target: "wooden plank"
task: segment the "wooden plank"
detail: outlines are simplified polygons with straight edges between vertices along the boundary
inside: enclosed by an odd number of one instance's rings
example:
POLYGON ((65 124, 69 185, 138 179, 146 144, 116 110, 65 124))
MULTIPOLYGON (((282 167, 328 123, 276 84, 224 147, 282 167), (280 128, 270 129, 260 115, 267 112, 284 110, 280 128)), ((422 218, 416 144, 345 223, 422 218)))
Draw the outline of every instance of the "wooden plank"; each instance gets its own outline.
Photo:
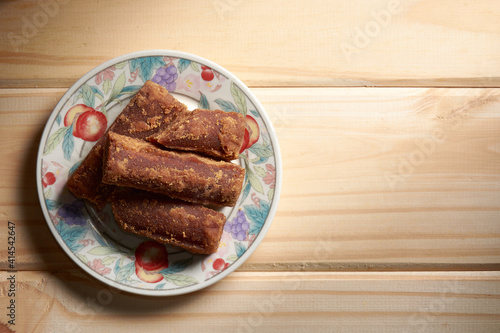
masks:
MULTIPOLYGON (((169 332, 201 331, 206 332, 220 332, 221 328, 229 332, 323 332, 327 331, 344 332, 426 332, 431 331, 454 332, 497 332, 500 327, 500 272, 397 273, 302 273, 236 272, 212 286, 194 293, 180 296, 159 298, 138 296, 119 292, 97 282, 79 270, 68 270, 53 272, 16 272, 15 277, 16 332, 43 332, 47 331, 70 332, 107 332, 111 329, 134 333, 137 329, 157 331, 159 327, 168 327, 169 332)), ((5 310, 11 298, 6 294, 11 282, 5 282, 11 273, 1 271, 1 289, 0 304, 5 310)), ((5 315, 0 318, 1 325, 5 325, 8 319, 5 315)))
MULTIPOLYGON (((243 266, 242 270, 423 270, 500 269, 500 112, 500 89, 354 88, 255 88, 254 92, 262 102, 275 126, 283 156, 283 187, 277 214, 266 237, 257 250, 243 266)), ((15 221, 17 230, 17 266, 18 270, 35 269, 55 269, 75 267, 57 245, 45 224, 40 211, 34 182, 36 154, 43 124, 65 89, 2 89, 0 93, 0 171, 0 228, 6 228, 7 221, 15 221)), ((6 252, 0 252, 0 268, 7 269, 6 252)), ((0 233, 0 243, 6 244, 6 233, 0 233)))
POLYGON ((239 0, 191 1, 188 7, 182 2, 150 1, 147 6, 135 1, 110 2, 95 0, 84 1, 48 0, 40 1, 25 0, 2 2, 0 14, 0 87, 68 87, 89 70, 103 62, 120 55, 140 50, 165 48, 193 53, 214 61, 230 70, 250 86, 456 86, 500 87, 500 2, 493 0, 474 1, 390 0, 355 1, 327 0, 296 1, 286 5, 277 0, 243 1, 239 0))

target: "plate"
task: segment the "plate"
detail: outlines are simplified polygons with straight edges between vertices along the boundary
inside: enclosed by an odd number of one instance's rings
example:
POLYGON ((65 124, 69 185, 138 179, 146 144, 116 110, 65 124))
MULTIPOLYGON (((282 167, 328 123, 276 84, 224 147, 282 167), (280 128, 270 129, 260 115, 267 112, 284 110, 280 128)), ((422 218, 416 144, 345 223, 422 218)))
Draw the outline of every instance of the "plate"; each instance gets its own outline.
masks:
POLYGON ((238 78, 222 67, 201 57, 183 52, 164 50, 151 50, 124 55, 106 62, 92 70, 76 82, 63 96, 53 111, 46 125, 40 142, 37 164, 37 188, 42 210, 48 226, 61 247, 75 263, 95 278, 117 289, 141 295, 163 296, 184 294, 204 288, 224 278, 244 263, 261 242, 270 226, 277 208, 281 182, 281 158, 277 139, 269 118, 261 104, 249 89, 238 78), (221 109, 225 111, 235 111, 243 114, 251 130, 244 144, 246 148, 236 162, 246 169, 245 182, 236 206, 220 209, 228 217, 217 253, 210 255, 196 255, 176 247, 160 244, 142 237, 122 231, 115 222, 109 205, 100 211, 73 196, 65 187, 68 177, 84 158, 95 142, 95 138, 81 133, 76 121, 71 122, 66 115, 74 105, 83 104, 106 116, 108 127, 147 80, 152 80, 164 86, 175 96, 191 108, 221 109))

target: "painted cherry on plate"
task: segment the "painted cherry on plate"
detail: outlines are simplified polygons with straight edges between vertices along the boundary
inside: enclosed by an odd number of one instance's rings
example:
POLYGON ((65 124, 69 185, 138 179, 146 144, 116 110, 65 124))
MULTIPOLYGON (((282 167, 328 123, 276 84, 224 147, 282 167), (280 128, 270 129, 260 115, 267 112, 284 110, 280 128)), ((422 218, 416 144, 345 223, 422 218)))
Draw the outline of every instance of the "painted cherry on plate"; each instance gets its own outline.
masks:
POLYGON ((55 174, 51 172, 47 172, 42 179, 42 183, 44 188, 55 183, 56 179, 55 174))
POLYGON ((214 270, 221 271, 229 267, 229 263, 226 263, 222 258, 218 258, 213 262, 212 266, 214 270))
POLYGON ((202 70, 201 76, 204 81, 211 81, 213 80, 215 75, 214 74, 211 68, 206 66, 201 66, 202 70))

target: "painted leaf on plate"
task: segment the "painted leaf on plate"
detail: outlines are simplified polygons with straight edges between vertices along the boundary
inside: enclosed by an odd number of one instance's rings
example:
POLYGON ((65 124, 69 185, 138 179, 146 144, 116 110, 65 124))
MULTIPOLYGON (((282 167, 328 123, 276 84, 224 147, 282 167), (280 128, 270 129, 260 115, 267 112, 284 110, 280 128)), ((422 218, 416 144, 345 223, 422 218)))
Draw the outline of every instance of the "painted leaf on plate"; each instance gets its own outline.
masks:
POLYGON ((108 256, 104 258, 103 257, 102 261, 101 261, 104 266, 108 266, 112 264, 116 259, 116 257, 112 256, 108 256))
POLYGON ((247 107, 246 98, 244 94, 238 86, 233 82, 231 82, 230 90, 234 100, 239 110, 239 112, 246 116, 247 112, 247 107))
POLYGON ((82 95, 84 104, 90 107, 94 107, 95 99, 95 94, 91 87, 86 83, 82 86, 82 95))
POLYGON ((95 86, 90 86, 95 96, 99 98, 102 101, 104 98, 104 94, 95 86))
POLYGON ((100 256, 114 254, 120 253, 120 251, 114 248, 113 248, 106 246, 97 246, 86 252, 89 254, 100 256))
POLYGON ((200 91, 200 99, 198 104, 198 108, 201 109, 210 109, 210 106, 206 96, 200 91))
POLYGON ((154 287, 156 288, 153 289, 158 290, 163 289, 163 288, 165 285, 165 283, 161 283, 163 284, 160 284, 154 287))
POLYGON ((103 84, 103 89, 105 94, 108 94, 112 86, 111 81, 112 80, 106 79, 103 84))
POLYGON ((131 262, 121 267, 120 268, 117 273, 116 276, 117 283, 118 282, 123 282, 129 279, 131 276, 135 271, 135 263, 133 262, 131 262))
POLYGON ((54 210, 59 208, 62 204, 61 202, 55 200, 49 199, 45 199, 45 203, 47 207, 48 210, 54 210))
POLYGON ((63 148, 64 158, 69 161, 73 152, 74 146, 74 138, 72 134, 73 130, 73 125, 70 125, 64 136, 62 146, 63 148))
POLYGON ((269 157, 273 156, 273 151, 270 146, 266 146, 259 143, 255 143, 253 146, 248 149, 254 154, 259 157, 269 157))
POLYGON ((126 81, 125 72, 118 77, 113 85, 110 96, 106 104, 108 104, 116 98, 117 98, 120 93, 121 93, 125 86, 126 81))
POLYGON ((77 241, 82 240, 87 231, 87 228, 78 226, 73 226, 71 227, 63 221, 61 220, 56 227, 55 227, 61 238, 64 242, 69 248, 72 252, 76 252, 84 246, 77 241))
POLYGON ((142 86, 136 85, 131 85, 133 86, 129 86, 123 87, 123 88, 120 93, 115 97, 118 98, 119 98, 124 95, 134 95, 139 91, 142 86))
POLYGON ((271 188, 268 192, 267 197, 268 195, 268 200, 271 202, 273 200, 274 196, 274 188, 271 188))
POLYGON ((258 192, 260 193, 264 193, 263 187, 257 175, 253 172, 248 164, 249 163, 245 163, 246 175, 248 178, 248 180, 252 187, 253 188, 258 192))
POLYGON ((70 127, 63 127, 59 129, 49 137, 45 146, 44 153, 42 154, 46 155, 52 152, 54 149, 62 140, 69 128, 70 127))
POLYGON ((232 102, 219 98, 215 100, 215 101, 223 111, 228 112, 238 112, 238 110, 234 104, 232 102))
POLYGON ((194 71, 199 72, 200 70, 199 65, 198 67, 198 63, 194 62, 192 62, 191 61, 190 66, 194 71))
POLYGON ((179 59, 178 64, 178 69, 180 75, 186 68, 190 66, 191 61, 186 59, 179 59))
POLYGON ((169 265, 169 267, 159 272, 161 274, 165 275, 177 273, 182 271, 186 269, 188 266, 192 264, 193 260, 192 256, 191 258, 179 260, 174 262, 169 265))
POLYGON ((195 284, 200 283, 193 277, 188 275, 174 274, 166 274, 165 273, 164 278, 167 282, 169 282, 178 286, 186 286, 195 284))
POLYGON ((235 242, 236 256, 237 254, 238 258, 242 256, 245 253, 246 249, 244 245, 238 242, 235 242))
POLYGON ((82 161, 79 161, 75 163, 70 169, 68 174, 70 175, 78 168, 82 161))
POLYGON ((130 60, 130 67, 131 73, 139 69, 139 76, 144 83, 151 78, 153 73, 156 69, 165 65, 165 61, 164 61, 163 57, 159 56, 154 57, 153 56, 147 57, 135 58, 130 60))
POLYGON ((255 173, 260 177, 262 178, 266 176, 266 172, 263 168, 259 166, 255 166, 254 169, 255 173))
POLYGON ((240 200, 241 204, 247 197, 248 196, 252 186, 251 187, 251 183, 248 180, 247 174, 246 176, 245 174, 246 179, 244 183, 244 188, 242 192, 241 201, 240 200))
POLYGON ((256 206, 250 205, 243 206, 245 213, 250 220, 251 221, 249 230, 249 234, 254 234, 254 235, 259 233, 267 217, 269 210, 270 206, 268 202, 260 199, 260 207, 256 206))
POLYGON ((259 117, 260 118, 261 117, 259 113, 255 110, 250 110, 250 111, 254 117, 259 117))

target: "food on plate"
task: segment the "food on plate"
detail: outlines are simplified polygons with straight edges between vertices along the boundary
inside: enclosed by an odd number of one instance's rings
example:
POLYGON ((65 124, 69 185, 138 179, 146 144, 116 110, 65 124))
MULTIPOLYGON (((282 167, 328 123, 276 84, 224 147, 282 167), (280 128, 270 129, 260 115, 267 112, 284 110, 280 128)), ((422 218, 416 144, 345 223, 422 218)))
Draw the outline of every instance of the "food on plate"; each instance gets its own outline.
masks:
MULTIPOLYGON (((170 94, 167 89, 151 81, 147 81, 112 124, 107 131, 117 133, 139 139, 143 139, 162 129, 180 114, 187 111, 187 107, 170 94)), ((99 209, 103 208, 113 190, 113 186, 102 183, 102 160, 107 138, 106 132, 99 139, 79 166, 68 179, 67 188, 77 197, 85 199, 92 203, 99 209)), ((88 111, 84 105, 79 105, 66 114, 64 121, 70 123, 79 113, 88 111)))
POLYGON ((197 109, 190 111, 163 87, 148 80, 105 132, 107 120, 104 114, 82 104, 75 105, 66 114, 63 122, 75 126, 73 135, 88 141, 97 141, 83 161, 68 179, 67 187, 76 197, 86 199, 100 209, 109 201, 115 219, 122 230, 146 237, 156 241, 181 247, 194 253, 208 254, 216 252, 225 225, 226 215, 208 207, 235 206, 241 191, 245 175, 245 169, 229 161, 238 158, 241 147, 248 144, 245 135, 247 126, 245 117, 235 112, 197 109))
POLYGON ((112 185, 131 187, 163 194, 186 201, 205 205, 222 206, 234 206, 240 194, 244 180, 245 170, 239 166, 229 162, 216 160, 189 152, 172 151, 164 150, 151 143, 110 132, 108 137, 103 166, 103 182, 112 185))
POLYGON ((219 110, 212 110, 196 109, 191 112, 184 113, 173 121, 161 131, 148 138, 149 141, 158 143, 167 148, 196 152, 226 161, 230 161, 238 158, 241 145, 242 147, 245 130, 245 119, 241 114, 234 112, 226 112, 219 110))
POLYGON ((210 254, 216 252, 222 234, 226 215, 198 204, 194 204, 179 200, 173 199, 167 196, 150 192, 127 188, 117 188, 110 199, 113 213, 118 224, 123 230, 147 237, 156 241, 181 247, 193 253, 210 254))

